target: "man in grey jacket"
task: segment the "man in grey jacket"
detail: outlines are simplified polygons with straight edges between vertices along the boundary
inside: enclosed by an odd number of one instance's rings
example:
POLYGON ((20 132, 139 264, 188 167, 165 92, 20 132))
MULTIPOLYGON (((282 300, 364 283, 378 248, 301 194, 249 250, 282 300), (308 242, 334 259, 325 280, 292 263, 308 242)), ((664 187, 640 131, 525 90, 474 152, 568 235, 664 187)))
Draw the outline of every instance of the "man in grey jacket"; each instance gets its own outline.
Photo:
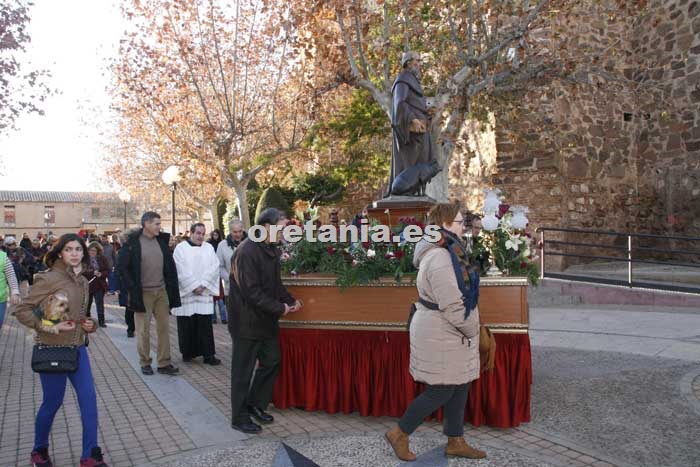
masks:
POLYGON ((228 299, 230 288, 230 281, 231 259, 237 247, 247 236, 245 231, 243 221, 234 218, 229 224, 229 233, 224 240, 219 243, 216 253, 220 264, 220 276, 224 285, 224 293, 226 297, 226 303, 228 303, 228 299))

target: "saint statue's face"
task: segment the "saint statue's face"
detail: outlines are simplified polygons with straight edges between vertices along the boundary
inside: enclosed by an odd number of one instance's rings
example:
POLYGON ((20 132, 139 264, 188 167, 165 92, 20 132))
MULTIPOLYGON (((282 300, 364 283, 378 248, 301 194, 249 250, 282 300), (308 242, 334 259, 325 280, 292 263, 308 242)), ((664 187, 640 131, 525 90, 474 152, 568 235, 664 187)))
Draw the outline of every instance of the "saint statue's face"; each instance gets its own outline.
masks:
POLYGON ((417 59, 413 59, 408 62, 407 67, 410 72, 420 81, 421 77, 422 77, 421 68, 421 61, 417 59))

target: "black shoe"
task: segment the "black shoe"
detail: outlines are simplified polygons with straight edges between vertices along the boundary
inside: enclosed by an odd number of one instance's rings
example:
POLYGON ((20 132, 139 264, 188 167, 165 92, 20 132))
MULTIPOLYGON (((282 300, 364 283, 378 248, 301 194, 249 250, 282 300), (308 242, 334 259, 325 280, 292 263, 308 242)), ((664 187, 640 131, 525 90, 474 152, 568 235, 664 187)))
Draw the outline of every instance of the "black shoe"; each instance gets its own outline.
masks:
POLYGON ((248 406, 248 412, 260 423, 265 424, 269 424, 274 422, 274 417, 261 409, 253 406, 248 406))
POLYGON ((212 324, 216 324, 218 323, 217 319, 213 319, 212 322, 212 324))
POLYGON ((204 358, 203 362, 206 364, 214 366, 216 366, 221 364, 221 360, 213 356, 212 357, 208 357, 204 358))
POLYGON ((132 331, 127 331, 127 337, 130 338, 134 338, 134 332, 132 331))
POLYGON ((252 434, 256 434, 262 431, 262 427, 251 421, 249 422, 236 424, 232 423, 231 427, 236 430, 245 433, 252 434))
POLYGON ((108 327, 107 326, 105 322, 100 322, 99 325, 99 327, 104 328, 108 327))
POLYGON ((95 447, 91 450, 91 454, 90 458, 86 459, 80 461, 80 467, 110 467, 104 461, 102 452, 100 447, 95 447))
POLYGON ((185 362, 190 362, 192 361, 192 357, 187 357, 183 356, 182 361, 185 362))
POLYGON ((48 448, 44 447, 36 450, 32 451, 31 456, 30 463, 31 461, 33 467, 53 467, 53 464, 49 456, 48 452, 48 448))
POLYGON ((178 374, 179 373, 179 369, 171 364, 164 367, 158 367, 157 371, 161 374, 174 375, 178 374))
POLYGON ((141 372, 145 375, 153 375, 154 373, 152 367, 149 365, 145 366, 142 366, 141 368, 141 372))
POLYGON ((222 320, 221 322, 222 324, 226 324, 229 322, 226 320, 222 320))

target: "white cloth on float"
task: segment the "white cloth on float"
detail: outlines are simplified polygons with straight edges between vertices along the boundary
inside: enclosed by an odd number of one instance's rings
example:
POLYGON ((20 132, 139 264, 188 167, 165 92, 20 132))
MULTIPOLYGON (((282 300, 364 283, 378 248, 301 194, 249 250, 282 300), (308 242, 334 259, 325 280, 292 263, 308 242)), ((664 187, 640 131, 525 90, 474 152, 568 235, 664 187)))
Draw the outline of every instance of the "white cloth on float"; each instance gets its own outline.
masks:
POLYGON ((187 240, 179 243, 175 249, 173 256, 176 264, 180 294, 182 306, 171 310, 173 315, 189 317, 195 314, 208 315, 213 314, 213 297, 220 294, 219 260, 211 244, 205 242, 200 246, 193 246, 187 240), (206 288, 201 295, 196 295, 193 291, 199 287, 206 288))

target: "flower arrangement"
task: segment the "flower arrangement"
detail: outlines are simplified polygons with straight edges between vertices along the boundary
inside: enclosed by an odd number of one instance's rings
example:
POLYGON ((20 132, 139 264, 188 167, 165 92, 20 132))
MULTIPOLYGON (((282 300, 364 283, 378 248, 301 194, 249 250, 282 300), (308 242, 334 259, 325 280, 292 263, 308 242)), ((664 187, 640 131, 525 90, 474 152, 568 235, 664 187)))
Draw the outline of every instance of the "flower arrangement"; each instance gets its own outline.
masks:
MULTIPOLYGON (((491 203, 485 203, 490 209, 485 209, 485 216, 483 220, 484 229, 480 234, 480 241, 474 243, 472 254, 476 257, 480 256, 487 258, 486 262, 492 267, 490 271, 499 270, 506 275, 517 276, 525 276, 531 284, 535 285, 539 282, 538 252, 541 247, 526 230, 527 222, 525 215, 527 208, 520 206, 511 206, 499 202, 496 209, 493 209, 493 197, 500 193, 496 190, 487 191, 487 199, 491 203)), ((494 274, 487 271, 487 275, 494 274)))
MULTIPOLYGON (((406 241, 395 242, 371 241, 353 244, 348 242, 329 243, 325 242, 311 242, 304 238, 298 242, 284 245, 282 268, 284 272, 293 276, 306 273, 328 273, 336 276, 336 284, 342 289, 355 285, 374 282, 383 276, 393 276, 398 283, 406 275, 415 274, 416 270, 412 263, 414 244, 406 241)), ((401 218, 398 225, 391 227, 392 235, 400 235, 407 226, 416 225, 422 228, 426 227, 415 218, 401 218)), ((374 221, 370 226, 378 224, 374 221)))

